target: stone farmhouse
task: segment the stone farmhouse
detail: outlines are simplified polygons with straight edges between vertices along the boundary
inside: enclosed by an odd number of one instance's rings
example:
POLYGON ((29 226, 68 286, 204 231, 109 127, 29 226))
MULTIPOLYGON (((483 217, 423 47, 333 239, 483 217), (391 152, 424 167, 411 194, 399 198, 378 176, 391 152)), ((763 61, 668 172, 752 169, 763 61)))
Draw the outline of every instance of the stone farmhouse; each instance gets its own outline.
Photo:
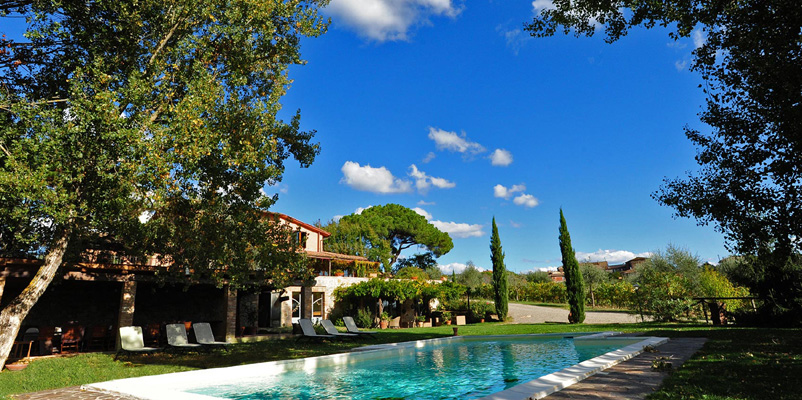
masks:
MULTIPOLYGON (((95 257, 62 266, 57 277, 23 322, 20 334, 30 327, 57 334, 66 326, 79 326, 88 343, 90 336, 105 332, 107 339, 114 342, 118 326, 136 325, 145 327, 146 334, 158 336, 166 323, 184 322, 189 326, 191 322, 210 322, 217 340, 236 341, 243 336, 258 334, 268 328, 289 326, 300 318, 322 319, 327 317, 334 304, 332 293, 335 288, 367 280, 378 272, 378 264, 363 257, 326 252, 324 242, 331 234, 319 228, 283 214, 275 214, 280 222, 290 225, 307 257, 308 265, 315 275, 314 281, 298 282, 282 290, 275 290, 267 284, 251 291, 238 291, 226 286, 218 287, 211 282, 165 282, 157 280, 155 276, 162 267, 155 256, 139 262, 132 262, 124 257, 95 257)), ((38 269, 41 259, 0 258, 0 306, 4 307, 26 287, 38 269)))

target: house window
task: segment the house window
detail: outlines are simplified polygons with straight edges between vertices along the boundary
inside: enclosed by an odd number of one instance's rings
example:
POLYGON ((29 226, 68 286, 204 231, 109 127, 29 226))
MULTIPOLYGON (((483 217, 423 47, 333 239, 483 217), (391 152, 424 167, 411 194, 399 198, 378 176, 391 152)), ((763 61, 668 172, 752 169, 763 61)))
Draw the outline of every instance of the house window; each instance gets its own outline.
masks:
POLYGON ((295 232, 294 237, 295 244, 305 248, 308 235, 308 233, 299 230, 295 232))
POLYGON ((313 318, 323 319, 324 297, 324 292, 312 292, 312 314, 313 318))
POLYGON ((297 319, 301 318, 301 292, 292 292, 291 313, 293 322, 297 322, 297 319))

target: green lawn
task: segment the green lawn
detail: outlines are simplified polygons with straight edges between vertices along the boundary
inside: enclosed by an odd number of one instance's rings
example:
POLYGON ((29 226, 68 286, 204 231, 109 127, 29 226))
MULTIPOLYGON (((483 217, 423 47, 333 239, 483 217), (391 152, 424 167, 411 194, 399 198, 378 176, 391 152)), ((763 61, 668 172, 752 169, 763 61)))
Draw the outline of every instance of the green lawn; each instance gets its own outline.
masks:
MULTIPOLYGON (((582 325, 553 324, 510 325, 488 323, 459 327, 459 333, 463 335, 581 332, 607 330, 642 332, 647 335, 674 337, 705 337, 710 338, 704 348, 666 380, 661 390, 652 395, 649 399, 772 399, 798 399, 802 390, 802 383, 796 378, 802 375, 802 331, 793 329, 716 328, 704 325, 646 323, 640 324, 582 325)), ((315 356, 345 351, 366 342, 319 343, 304 341, 281 340, 234 345, 226 351, 221 350, 210 353, 139 355, 113 362, 113 355, 97 353, 37 360, 20 372, 3 371, 0 375, 0 398, 8 398, 9 394, 35 391, 121 378, 267 361, 315 356)), ((367 344, 425 339, 451 335, 452 327, 437 327, 383 331, 376 335, 378 340, 368 340, 367 344)))

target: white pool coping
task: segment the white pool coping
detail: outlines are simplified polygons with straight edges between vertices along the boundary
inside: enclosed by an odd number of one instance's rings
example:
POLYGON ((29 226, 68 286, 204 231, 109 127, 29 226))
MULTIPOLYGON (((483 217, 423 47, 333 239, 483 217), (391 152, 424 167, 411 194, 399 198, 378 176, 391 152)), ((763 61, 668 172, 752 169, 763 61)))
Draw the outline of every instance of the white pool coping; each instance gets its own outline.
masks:
MULTIPOLYGON (((311 370, 321 366, 347 363, 352 354, 357 353, 414 347, 423 347, 445 341, 485 338, 520 337, 532 336, 543 337, 571 337, 575 340, 605 340, 619 332, 600 332, 592 334, 575 333, 519 335, 457 336, 415 341, 367 346, 353 349, 352 352, 290 360, 284 360, 228 367, 137 377, 83 385, 82 389, 125 395, 144 400, 220 400, 222 398, 185 392, 200 387, 199 382, 204 386, 210 386, 250 380, 278 374, 289 369, 298 369, 311 370)), ((650 337, 634 337, 616 336, 610 339, 643 339, 638 342, 531 381, 520 384, 506 390, 481 398, 481 400, 514 400, 539 399, 560 390, 614 365, 640 354, 645 346, 657 346, 668 341, 668 338, 650 337)))

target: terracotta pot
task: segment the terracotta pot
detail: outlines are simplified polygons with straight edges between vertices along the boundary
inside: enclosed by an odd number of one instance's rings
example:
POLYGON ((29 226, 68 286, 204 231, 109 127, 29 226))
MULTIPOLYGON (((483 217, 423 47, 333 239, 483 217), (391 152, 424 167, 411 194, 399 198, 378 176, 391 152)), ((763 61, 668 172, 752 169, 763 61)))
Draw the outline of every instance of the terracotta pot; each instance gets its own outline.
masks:
POLYGON ((6 364, 5 366, 8 370, 13 371, 19 371, 24 369, 29 365, 27 364, 6 364))
POLYGON ((451 325, 452 323, 451 319, 446 320, 444 321, 446 325, 451 325))
POLYGON ((339 277, 343 277, 344 275, 344 273, 335 273, 334 276, 339 277))
POLYGON ((389 324, 389 321, 381 321, 380 324, 380 328, 383 329, 387 329, 389 324))
POLYGON ((485 319, 483 318, 479 320, 480 323, 484 323, 485 321, 485 319))

